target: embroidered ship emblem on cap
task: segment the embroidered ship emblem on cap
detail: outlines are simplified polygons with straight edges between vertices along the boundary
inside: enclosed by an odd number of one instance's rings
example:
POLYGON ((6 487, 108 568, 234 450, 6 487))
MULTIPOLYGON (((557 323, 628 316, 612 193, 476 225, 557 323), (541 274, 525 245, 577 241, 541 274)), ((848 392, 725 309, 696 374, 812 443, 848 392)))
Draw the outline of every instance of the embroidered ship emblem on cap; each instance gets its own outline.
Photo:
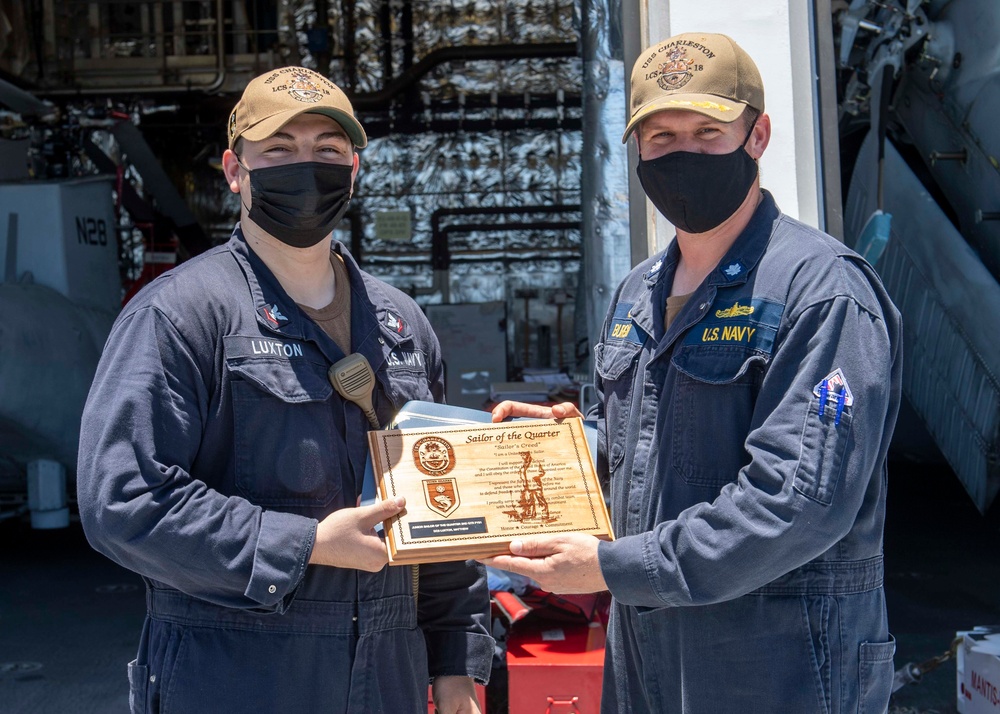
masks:
POLYGON ((295 73, 292 78, 290 87, 288 91, 290 96, 299 101, 310 103, 318 102, 323 96, 318 87, 314 84, 309 76, 303 73, 295 73))
POLYGON ((681 88, 689 82, 693 76, 690 69, 694 61, 686 57, 686 50, 681 47, 673 47, 668 55, 668 61, 659 66, 660 75, 656 80, 661 89, 669 91, 681 88))

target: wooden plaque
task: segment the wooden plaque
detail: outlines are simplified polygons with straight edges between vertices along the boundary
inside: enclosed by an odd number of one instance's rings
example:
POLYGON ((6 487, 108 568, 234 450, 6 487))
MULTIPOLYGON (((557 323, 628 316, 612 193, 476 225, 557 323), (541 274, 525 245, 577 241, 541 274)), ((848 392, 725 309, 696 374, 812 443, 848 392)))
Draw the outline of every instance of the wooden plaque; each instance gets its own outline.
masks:
POLYGON ((560 420, 526 420, 445 428, 411 428, 369 432, 373 471, 380 498, 406 497, 406 511, 384 523, 389 558, 393 564, 453 561, 507 554, 510 541, 524 535, 581 532, 609 540, 613 538, 607 511, 579 417, 560 420))

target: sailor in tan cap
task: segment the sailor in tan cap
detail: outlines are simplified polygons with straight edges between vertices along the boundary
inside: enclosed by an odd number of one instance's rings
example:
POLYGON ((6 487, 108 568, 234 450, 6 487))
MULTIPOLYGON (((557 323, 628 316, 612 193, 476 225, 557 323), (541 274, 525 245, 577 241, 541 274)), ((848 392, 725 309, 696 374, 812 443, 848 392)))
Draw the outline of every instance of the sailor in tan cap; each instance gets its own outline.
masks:
POLYGON ((293 247, 308 248, 328 236, 347 210, 358 168, 356 149, 367 146, 367 138, 344 92, 328 79, 309 69, 298 67, 285 67, 261 75, 250 82, 230 116, 228 124, 229 151, 223 155, 223 167, 232 191, 241 193, 249 186, 249 200, 243 200, 243 233, 253 248, 269 245, 266 235, 293 247))
POLYGON ((291 120, 303 113, 321 114, 329 117, 339 124, 357 148, 363 148, 368 144, 365 132, 356 118, 349 100, 342 90, 327 78, 309 69, 298 67, 285 67, 262 74, 249 83, 229 118, 229 148, 233 150, 236 140, 242 137, 252 141, 259 141, 270 136, 291 120))
MULTIPOLYGON (((683 234, 716 232, 724 223, 737 224, 754 212, 762 194, 754 189, 758 175, 756 162, 764 152, 770 137, 770 120, 764 111, 764 89, 754 61, 727 36, 694 33, 676 36, 644 52, 633 69, 629 120, 622 142, 635 133, 640 155, 639 180, 656 208, 683 234)), ((704 275, 692 262, 707 263, 693 253, 679 275, 683 288, 696 286, 704 275)), ((711 254, 706 259, 722 257, 711 254)))
MULTIPOLYGON (((753 61, 729 36, 693 32, 671 38, 643 52, 633 68, 630 117, 624 139, 634 134, 640 156, 638 176, 653 205, 676 226, 676 238, 664 252, 636 265, 614 294, 595 352, 598 404, 590 416, 601 421, 598 464, 606 465, 615 540, 608 543, 580 533, 524 538, 511 544, 511 553, 488 562, 533 578, 546 590, 565 594, 610 589, 613 599, 605 661, 602 712, 705 714, 721 712, 886 712, 892 682, 894 641, 887 631, 882 558, 886 455, 901 397, 901 320, 872 267, 833 238, 784 215, 759 184, 757 164, 771 137, 761 80, 753 61)), ((510 415, 567 417, 579 414, 571 403, 548 408, 505 403, 494 409, 494 421, 510 415)))
POLYGON ((354 373, 372 391, 367 406, 383 424, 408 400, 443 401, 444 373, 439 344, 421 310, 408 296, 361 270, 331 231, 347 210, 365 134, 342 90, 310 69, 289 67, 267 72, 250 83, 230 117, 223 166, 228 186, 241 197, 241 218, 228 243, 182 264, 148 285, 126 306, 111 333, 84 413, 78 479, 81 520, 94 547, 146 579, 148 612, 136 660, 129 665, 132 712, 426 712, 429 681, 439 712, 478 714, 474 680, 488 681, 495 644, 489 633, 489 598, 484 568, 471 561, 423 566, 419 577, 419 612, 412 567, 388 567, 386 546, 372 528, 406 507, 402 497, 360 506, 369 421, 361 406, 330 386, 329 369, 349 354, 370 366, 374 374, 354 373))

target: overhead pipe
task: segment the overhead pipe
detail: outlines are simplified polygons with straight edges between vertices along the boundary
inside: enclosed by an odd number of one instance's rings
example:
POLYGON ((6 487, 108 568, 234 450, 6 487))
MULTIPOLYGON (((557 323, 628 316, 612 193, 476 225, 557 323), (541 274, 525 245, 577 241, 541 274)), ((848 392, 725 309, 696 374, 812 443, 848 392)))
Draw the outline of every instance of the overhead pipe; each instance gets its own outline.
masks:
POLYGON ((355 36, 356 32, 356 20, 355 15, 356 5, 355 0, 341 0, 341 11, 344 22, 343 42, 344 68, 346 82, 345 93, 352 94, 357 85, 356 52, 355 36))
POLYGON ((208 85, 203 91, 210 94, 213 93, 223 86, 226 77, 225 62, 225 42, 224 23, 225 19, 224 15, 223 0, 216 0, 216 30, 217 52, 217 72, 215 80, 208 85))
MULTIPOLYGON (((450 260, 450 256, 446 230, 441 228, 441 218, 452 216, 516 215, 533 213, 554 214, 580 212, 581 206, 570 204, 558 204, 556 205, 536 205, 464 208, 440 208, 432 212, 430 219, 431 223, 432 265, 435 269, 447 270, 450 260)), ((483 224, 491 227, 509 225, 499 223, 495 224, 483 224)))
MULTIPOLYGON (((557 249, 545 248, 545 249, 521 247, 521 248, 487 249, 468 249, 456 250, 452 255, 454 263, 478 263, 502 261, 511 263, 544 260, 578 259, 582 256, 578 247, 565 247, 557 249)), ((365 254, 366 261, 374 263, 383 261, 401 265, 421 265, 427 263, 429 256, 425 252, 406 254, 401 254, 397 251, 370 251, 365 254)), ((525 230, 513 227, 509 230, 525 230)))
MULTIPOLYGON (((427 54, 416 64, 408 68, 379 91, 350 96, 354 110, 387 110, 395 98, 416 86, 418 81, 438 65, 455 60, 471 61, 574 57, 578 55, 577 43, 534 43, 525 45, 507 44, 476 45, 440 48, 427 54)), ((219 89, 225 81, 224 29, 222 23, 222 0, 216 0, 217 14, 217 31, 219 48, 216 78, 207 85, 182 84, 178 85, 59 89, 40 90, 39 95, 46 96, 103 95, 119 93, 154 93, 200 91, 211 93, 219 89)), ((351 57, 353 46, 353 41, 345 43, 345 63, 348 68, 347 84, 349 90, 356 84, 351 57)), ((345 9, 353 5, 352 0, 345 0, 345 9)))
MULTIPOLYGON (((451 257, 458 263, 485 263, 501 261, 505 264, 545 260, 561 260, 582 259, 580 247, 565 247, 558 249, 544 248, 465 249, 456 251, 451 257)), ((430 256, 424 253, 401 254, 397 251, 372 251, 366 254, 365 259, 371 263, 390 262, 395 266, 404 265, 426 265, 430 256)), ((449 270, 436 270, 432 273, 432 282, 430 287, 411 287, 412 295, 440 293, 444 304, 450 303, 450 285, 449 270)), ((490 226, 490 230, 525 230, 518 224, 495 224, 490 226)), ((567 229, 578 229, 579 225, 568 222, 567 229)), ((530 228, 532 224, 524 224, 530 228)))
POLYGON ((121 93, 136 93, 149 94, 158 93, 199 91, 211 94, 223 87, 227 75, 225 65, 224 0, 215 0, 216 14, 216 36, 217 50, 216 75, 210 83, 194 85, 190 84, 160 85, 156 86, 142 85, 127 87, 55 89, 37 90, 39 96, 68 96, 105 95, 121 93))
POLYGON ((411 90, 406 93, 409 119, 403 119, 378 113, 362 113, 361 117, 369 138, 376 138, 393 134, 411 134, 427 132, 444 133, 533 130, 538 131, 580 131, 582 127, 582 97, 578 94, 567 94, 562 91, 539 95, 529 95, 531 109, 556 109, 556 116, 499 116, 499 111, 523 108, 527 105, 525 94, 482 94, 464 95, 464 103, 458 99, 445 99, 432 102, 425 97, 422 114, 408 98, 415 92, 411 90), (453 115, 446 118, 430 118, 443 113, 453 115), (488 118, 484 116, 487 110, 493 110, 488 118), (468 119, 468 114, 475 114, 477 118, 468 119), (566 112, 567 108, 573 109, 572 113, 566 112), (452 118, 456 112, 461 116, 452 118))
MULTIPOLYGON (((582 101, 580 95, 562 93, 562 102, 559 93, 554 94, 531 95, 531 105, 533 109, 571 109, 571 113, 564 111, 562 120, 551 111, 548 116, 523 117, 454 118, 458 110, 457 101, 447 100, 435 101, 425 105, 425 109, 436 116, 444 114, 448 117, 430 119, 416 115, 409 121, 401 121, 398 115, 395 119, 376 113, 359 115, 369 139, 393 133, 409 134, 426 132, 511 130, 528 129, 536 130, 543 129, 573 131, 580 130, 582 123, 582 101)), ((466 113, 482 117, 491 106, 502 110, 516 109, 524 106, 524 94, 506 94, 500 95, 475 94, 466 96, 466 113)), ((147 119, 142 122, 144 128, 159 128, 166 126, 176 129, 186 128, 197 129, 202 125, 194 122, 182 123, 172 120, 167 124, 147 119)), ((113 126, 115 119, 106 119, 94 124, 101 126, 113 126)), ((80 118, 81 125, 88 120, 80 118)), ((150 110, 146 109, 142 112, 147 115, 150 110)))
POLYGON ((475 61, 480 60, 501 60, 535 58, 575 57, 578 53, 576 43, 535 43, 526 45, 508 44, 475 45, 439 48, 427 54, 417 63, 403 72, 387 84, 380 91, 350 96, 354 110, 373 110, 388 109, 393 99, 416 85, 419 79, 441 64, 455 60, 475 61))
POLYGON ((432 236, 431 247, 431 262, 435 289, 440 289, 444 303, 450 302, 450 286, 448 276, 451 260, 451 255, 448 239, 449 233, 476 230, 492 231, 529 230, 556 226, 560 229, 568 230, 581 228, 579 222, 541 222, 527 223, 523 222, 487 224, 483 223, 469 224, 458 224, 441 229, 441 218, 456 216, 515 215, 536 213, 549 214, 557 214, 578 212, 582 209, 579 205, 565 204, 554 205, 531 205, 475 208, 438 208, 431 215, 432 236))
POLYGON ((533 205, 490 207, 438 208, 431 215, 432 234, 438 230, 441 218, 450 216, 487 215, 503 215, 533 213, 562 213, 579 212, 582 207, 578 204, 555 204, 551 205, 533 204, 533 205))
POLYGON ((567 131, 580 131, 584 125, 581 118, 560 119, 554 118, 510 119, 444 119, 427 122, 401 122, 397 117, 395 120, 383 119, 374 120, 366 118, 364 124, 366 133, 369 138, 378 138, 396 134, 415 134, 430 132, 442 134, 463 132, 474 133, 483 133, 493 131, 515 131, 519 130, 548 131, 562 130, 567 131))
MULTIPOLYGON (((448 239, 451 233, 528 231, 541 230, 580 230, 580 223, 567 221, 533 222, 526 222, 520 221, 508 223, 486 223, 456 224, 445 227, 437 235, 436 239, 432 241, 431 263, 434 270, 446 271, 450 269, 452 254, 448 239)), ((536 252, 538 249, 524 249, 536 252)), ((501 252, 508 250, 504 248, 501 252)))
POLYGON ((394 75, 393 66, 392 21, 392 9, 390 5, 390 0, 381 0, 379 11, 379 22, 383 49, 382 64, 383 77, 385 82, 394 75))
POLYGON ((401 10, 400 29, 403 42, 402 55, 402 68, 404 71, 410 68, 413 64, 414 54, 413 50, 414 46, 413 15, 412 2, 403 2, 401 10))

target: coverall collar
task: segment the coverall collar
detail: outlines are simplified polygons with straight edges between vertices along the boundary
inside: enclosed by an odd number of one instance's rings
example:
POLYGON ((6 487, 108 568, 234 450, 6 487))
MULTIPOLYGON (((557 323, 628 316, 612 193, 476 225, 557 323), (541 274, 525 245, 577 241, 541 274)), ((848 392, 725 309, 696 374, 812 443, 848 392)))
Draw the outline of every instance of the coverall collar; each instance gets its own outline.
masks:
MULTIPOLYGON (((282 287, 272 272, 246 242, 241 226, 237 223, 228 246, 243 271, 254 302, 257 321, 262 329, 290 338, 314 341, 332 363, 344 356, 338 347, 310 320, 306 317, 282 287)), ((334 240, 330 249, 343 259, 348 272, 351 292, 351 327, 353 351, 363 354, 376 372, 385 360, 384 344, 391 349, 403 342, 412 340, 411 327, 403 322, 387 294, 376 281, 366 281, 358 265, 342 243, 334 240)))
POLYGON ((678 243, 674 239, 643 276, 643 281, 647 289, 630 311, 632 320, 641 330, 661 343, 657 353, 665 352, 677 337, 698 321, 714 299, 718 288, 746 283, 765 250, 780 212, 771 194, 762 188, 762 199, 747 225, 719 263, 690 297, 687 304, 665 333, 663 323, 666 301, 680 255, 678 243))

